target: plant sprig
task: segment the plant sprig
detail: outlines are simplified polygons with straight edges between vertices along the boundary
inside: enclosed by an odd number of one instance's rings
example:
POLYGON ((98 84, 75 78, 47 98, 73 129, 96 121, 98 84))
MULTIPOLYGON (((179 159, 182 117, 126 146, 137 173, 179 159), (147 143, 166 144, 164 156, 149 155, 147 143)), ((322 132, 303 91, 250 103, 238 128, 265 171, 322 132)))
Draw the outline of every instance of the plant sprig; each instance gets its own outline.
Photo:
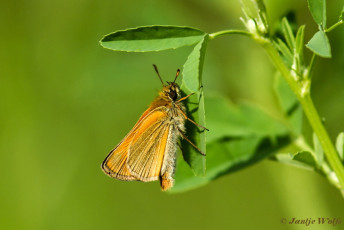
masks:
POLYGON ((300 26, 295 35, 287 19, 282 19, 282 25, 283 37, 275 37, 268 22, 268 17, 265 6, 262 0, 253 0, 256 15, 253 15, 245 4, 241 3, 243 14, 242 21, 247 30, 224 30, 208 34, 198 29, 189 27, 171 26, 146 26, 114 32, 105 36, 100 42, 103 47, 114 51, 143 52, 160 51, 188 46, 194 47, 184 63, 182 83, 181 88, 185 94, 193 93, 197 95, 187 103, 189 116, 204 126, 207 120, 206 126, 212 131, 207 134, 191 127, 187 127, 188 135, 207 155, 207 165, 204 158, 183 144, 184 159, 188 164, 179 158, 176 175, 176 184, 171 192, 181 192, 203 185, 220 176, 245 167, 267 157, 283 163, 287 163, 312 169, 327 177, 329 181, 344 192, 344 175, 343 160, 344 138, 343 133, 339 134, 337 140, 335 148, 325 128, 313 103, 310 92, 312 80, 311 76, 316 56, 331 58, 331 48, 329 40, 326 34, 339 26, 343 23, 344 7, 337 23, 327 29, 326 6, 325 0, 308 0, 309 9, 319 29, 305 46, 314 53, 310 60, 304 60, 304 44, 305 25, 300 26), (202 72, 208 43, 223 35, 243 35, 251 38, 262 46, 280 74, 276 75, 275 93, 280 103, 282 119, 277 119, 256 106, 251 104, 234 104, 227 98, 216 93, 205 95, 203 91, 202 72), (304 112, 314 132, 313 147, 306 143, 301 131, 302 127, 302 111, 304 112), (281 153, 281 148, 291 144, 298 147, 299 151, 295 153, 281 153))

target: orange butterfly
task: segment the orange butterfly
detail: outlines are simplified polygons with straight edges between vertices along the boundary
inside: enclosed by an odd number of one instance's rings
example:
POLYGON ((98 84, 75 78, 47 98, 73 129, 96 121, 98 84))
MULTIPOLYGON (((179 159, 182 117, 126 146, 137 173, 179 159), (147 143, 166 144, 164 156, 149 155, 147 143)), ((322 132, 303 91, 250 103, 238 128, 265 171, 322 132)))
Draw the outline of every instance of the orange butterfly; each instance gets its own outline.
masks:
POLYGON ((156 66, 157 65, 153 65, 162 83, 163 88, 159 95, 151 104, 148 109, 144 112, 130 132, 126 136, 108 155, 102 164, 102 170, 111 177, 121 180, 130 181, 138 180, 144 182, 160 180, 161 189, 165 191, 171 188, 174 182, 173 176, 174 176, 176 161, 176 147, 179 136, 186 140, 203 155, 206 155, 194 145, 185 135, 185 119, 200 127, 207 130, 205 127, 199 125, 187 117, 182 101, 186 100, 191 94, 185 97, 181 98, 179 85, 175 82, 180 72, 178 68, 176 75, 175 80, 165 85, 164 84, 156 66))

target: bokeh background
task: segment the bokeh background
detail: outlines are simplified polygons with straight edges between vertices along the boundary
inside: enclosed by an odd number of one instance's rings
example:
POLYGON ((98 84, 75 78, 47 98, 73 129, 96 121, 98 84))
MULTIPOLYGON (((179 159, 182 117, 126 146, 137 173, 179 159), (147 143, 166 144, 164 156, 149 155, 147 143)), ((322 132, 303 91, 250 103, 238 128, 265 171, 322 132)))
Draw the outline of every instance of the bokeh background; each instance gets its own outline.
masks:
MULTIPOLYGON (((122 182, 111 179, 102 173, 99 166, 107 154, 127 133, 150 102, 156 95, 161 86, 152 68, 153 63, 158 65, 161 73, 165 79, 173 79, 176 68, 181 68, 192 47, 155 53, 134 53, 114 52, 101 48, 98 42, 102 36, 115 30, 153 24, 193 26, 209 33, 224 29, 244 28, 239 19, 241 15, 240 6, 236 0, 187 0, 183 1, 131 0, 61 0, 57 1, 25 0, 10 1, 2 0, 0 6, 0 200, 0 229, 305 229, 305 226, 282 225, 281 218, 298 218, 339 217, 344 222, 344 203, 340 193, 318 174, 267 160, 216 180, 204 187, 184 193, 172 195, 160 192, 159 183, 122 182)), ((204 92, 220 91, 235 102, 246 100, 254 101, 265 107, 275 107, 276 100, 272 95, 273 68, 261 47, 245 37, 229 36, 214 40, 209 44, 204 67, 204 92)), ((329 34, 334 59, 317 59, 314 75, 313 97, 332 138, 344 129, 344 64, 344 25, 329 34)), ((317 28, 311 17, 305 0, 270 0, 266 1, 270 19, 273 24, 283 15, 294 10, 298 24, 306 24, 306 41, 310 38, 317 28)), ((344 0, 327 2, 328 22, 329 26, 336 22, 344 0)), ((338 226, 314 225, 310 229, 344 229, 344 223, 338 226)), ((309 133, 307 124, 304 131, 309 133)))

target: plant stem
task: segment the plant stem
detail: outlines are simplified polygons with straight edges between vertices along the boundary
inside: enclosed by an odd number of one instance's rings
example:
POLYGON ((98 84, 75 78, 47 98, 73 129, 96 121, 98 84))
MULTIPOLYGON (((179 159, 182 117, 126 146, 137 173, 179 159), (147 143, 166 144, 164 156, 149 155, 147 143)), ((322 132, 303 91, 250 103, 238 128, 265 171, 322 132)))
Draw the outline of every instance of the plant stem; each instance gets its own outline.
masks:
POLYGON ((325 32, 329 32, 336 28, 338 26, 344 23, 343 20, 341 20, 339 21, 333 25, 329 28, 325 30, 325 32))
POLYGON ((334 171, 337 176, 342 190, 344 189, 344 169, 342 164, 331 140, 325 128, 322 123, 318 113, 314 105, 310 95, 309 88, 304 91, 303 86, 300 82, 294 80, 294 79, 286 65, 284 63, 279 54, 275 48, 270 41, 269 42, 261 43, 265 49, 274 64, 284 77, 288 83, 291 88, 298 98, 303 108, 305 114, 313 130, 317 136, 321 145, 322 145, 326 157, 330 165, 334 171))
POLYGON ((247 36, 252 37, 252 34, 246 31, 238 30, 225 30, 217 32, 210 34, 209 35, 209 39, 211 40, 218 36, 229 34, 238 34, 247 36))
POLYGON ((332 142, 320 118, 312 100, 310 94, 306 94, 300 102, 302 104, 304 111, 313 130, 317 136, 324 150, 324 152, 329 163, 336 174, 339 180, 342 189, 344 189, 344 169, 332 142))

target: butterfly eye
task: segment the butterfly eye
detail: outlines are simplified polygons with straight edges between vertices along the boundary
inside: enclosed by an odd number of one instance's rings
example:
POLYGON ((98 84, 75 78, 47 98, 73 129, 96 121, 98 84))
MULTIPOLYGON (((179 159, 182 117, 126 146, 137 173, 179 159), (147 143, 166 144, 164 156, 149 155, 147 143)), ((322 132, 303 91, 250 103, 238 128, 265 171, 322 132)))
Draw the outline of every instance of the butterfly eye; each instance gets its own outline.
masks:
POLYGON ((172 89, 169 93, 169 96, 174 102, 177 98, 177 93, 173 90, 172 89))

